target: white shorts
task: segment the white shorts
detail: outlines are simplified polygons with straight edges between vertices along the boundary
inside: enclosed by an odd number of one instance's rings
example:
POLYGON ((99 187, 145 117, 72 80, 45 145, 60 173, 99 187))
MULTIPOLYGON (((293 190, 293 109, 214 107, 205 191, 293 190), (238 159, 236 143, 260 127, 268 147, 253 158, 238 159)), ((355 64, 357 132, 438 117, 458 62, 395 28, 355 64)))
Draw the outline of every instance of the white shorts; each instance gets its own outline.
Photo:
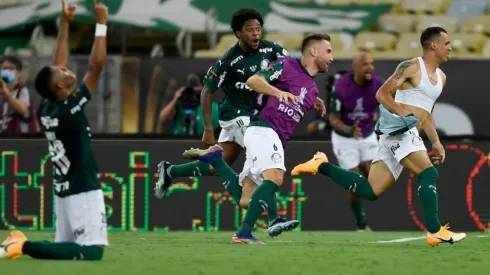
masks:
POLYGON ((334 153, 336 157, 341 168, 349 170, 359 166, 362 162, 371 161, 375 158, 378 151, 378 144, 377 135, 374 133, 362 139, 358 140, 354 138, 346 137, 339 135, 332 131, 331 138, 334 153))
POLYGON ((396 180, 400 175, 403 169, 403 167, 400 163, 405 157, 414 152, 421 151, 427 151, 423 141, 419 136, 419 131, 415 128, 413 128, 403 134, 392 136, 385 134, 380 136, 379 143, 380 147, 376 156, 373 162, 382 161, 386 164, 396 180))
POLYGON ((247 128, 244 138, 244 143, 246 150, 246 158, 243 170, 240 174, 239 179, 240 186, 245 177, 248 177, 253 180, 256 184, 260 186, 263 180, 262 175, 263 172, 270 169, 279 169, 286 171, 284 163, 284 150, 282 146, 282 143, 277 134, 273 129, 266 127, 251 126, 247 128))
POLYGON ((95 245, 103 245, 108 246, 107 224, 106 219, 106 212, 103 194, 102 190, 95 190, 61 198, 55 195, 56 230, 55 242, 74 242, 80 245, 88 246, 95 245))
POLYGON ((233 142, 239 144, 243 149, 244 145, 244 133, 250 122, 250 117, 246 116, 241 116, 229 121, 219 121, 220 126, 222 129, 219 136, 218 142, 233 142))

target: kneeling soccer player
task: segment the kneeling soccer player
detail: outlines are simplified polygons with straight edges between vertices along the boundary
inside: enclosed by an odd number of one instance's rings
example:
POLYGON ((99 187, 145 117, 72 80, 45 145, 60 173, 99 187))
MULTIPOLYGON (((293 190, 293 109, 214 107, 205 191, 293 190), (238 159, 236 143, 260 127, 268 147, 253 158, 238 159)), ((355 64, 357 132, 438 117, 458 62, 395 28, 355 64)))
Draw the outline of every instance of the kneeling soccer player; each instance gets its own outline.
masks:
POLYGON ((102 260, 105 248, 108 244, 105 203, 98 177, 98 170, 91 146, 90 129, 83 108, 90 99, 102 72, 106 57, 106 38, 108 11, 106 6, 93 1, 95 16, 97 20, 95 40, 90 59, 89 70, 77 90, 76 83, 76 76, 66 68, 68 53, 68 34, 69 24, 74 15, 75 6, 62 0, 63 18, 58 38, 58 42, 53 66, 45 66, 38 74, 35 81, 36 90, 44 98, 41 107, 41 121, 42 127, 48 141, 50 154, 55 170, 54 182, 56 225, 56 233, 55 242, 43 241, 28 241, 25 235, 19 231, 12 231, 9 236, 0 246, 0 258, 7 259, 16 259, 25 254, 38 259, 75 260, 102 260))

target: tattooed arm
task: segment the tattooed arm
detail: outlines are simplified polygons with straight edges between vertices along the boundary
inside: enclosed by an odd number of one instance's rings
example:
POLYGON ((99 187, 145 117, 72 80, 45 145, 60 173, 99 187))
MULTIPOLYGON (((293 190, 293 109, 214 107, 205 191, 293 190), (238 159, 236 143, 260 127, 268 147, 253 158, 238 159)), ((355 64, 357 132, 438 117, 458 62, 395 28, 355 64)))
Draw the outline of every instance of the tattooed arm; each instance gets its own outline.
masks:
POLYGON ((406 110, 400 105, 394 101, 393 95, 405 82, 410 80, 419 70, 420 66, 416 59, 412 59, 401 62, 396 69, 393 75, 389 77, 385 83, 381 86, 376 95, 376 98, 387 110, 400 116, 405 116, 410 114, 410 112, 406 110))

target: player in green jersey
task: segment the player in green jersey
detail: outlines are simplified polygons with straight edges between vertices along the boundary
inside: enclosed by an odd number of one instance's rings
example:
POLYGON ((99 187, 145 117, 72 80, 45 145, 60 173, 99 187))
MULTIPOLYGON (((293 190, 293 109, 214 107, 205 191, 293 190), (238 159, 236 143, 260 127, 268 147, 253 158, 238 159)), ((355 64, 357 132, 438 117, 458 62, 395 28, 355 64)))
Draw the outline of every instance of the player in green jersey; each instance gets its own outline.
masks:
MULTIPOLYGON (((201 94, 201 100, 205 129, 202 140, 205 145, 211 146, 215 144, 214 130, 212 126, 211 114, 213 98, 213 93, 220 89, 226 94, 219 106, 219 122, 222 129, 217 143, 224 149, 223 158, 230 167, 242 151, 244 132, 250 121, 250 117, 257 107, 257 94, 245 84, 247 79, 259 71, 267 68, 270 62, 274 61, 279 57, 288 55, 287 51, 277 44, 273 42, 261 39, 263 22, 262 14, 253 9, 241 9, 233 14, 231 22, 231 28, 238 39, 237 43, 228 50, 220 60, 210 67, 204 80, 204 87, 201 94)), ((173 165, 166 161, 162 161, 159 165, 160 176, 155 188, 156 196, 162 199, 172 182, 172 178, 198 176, 213 176, 218 174, 207 164, 199 161, 178 165, 173 165)), ((289 221, 277 215, 277 200, 274 195, 268 203, 269 235, 272 237, 293 229, 300 225, 298 220, 289 221)), ((257 186, 253 185, 240 186, 237 181, 230 182, 223 180, 223 185, 233 198, 242 208, 247 209, 251 197, 257 186)), ((225 180, 227 175, 220 175, 225 180)))
POLYGON ((104 247, 108 246, 106 215, 104 199, 98 177, 98 168, 91 147, 91 136, 88 121, 83 109, 95 90, 103 69, 106 57, 106 39, 108 12, 107 7, 93 0, 94 11, 97 21, 94 44, 92 50, 89 67, 81 85, 77 88, 77 80, 75 74, 67 69, 68 49, 68 29, 75 12, 75 6, 62 0, 63 18, 58 38, 57 46, 53 65, 44 67, 37 76, 35 82, 36 91, 44 98, 41 105, 41 125, 48 141, 49 149, 55 172, 54 183, 56 223, 56 234, 54 243, 44 241, 40 242, 28 241, 25 235, 19 231, 13 231, 7 239, 2 243, 0 251, 0 258, 15 259, 25 254, 37 259, 83 260, 101 260, 104 252, 104 247))

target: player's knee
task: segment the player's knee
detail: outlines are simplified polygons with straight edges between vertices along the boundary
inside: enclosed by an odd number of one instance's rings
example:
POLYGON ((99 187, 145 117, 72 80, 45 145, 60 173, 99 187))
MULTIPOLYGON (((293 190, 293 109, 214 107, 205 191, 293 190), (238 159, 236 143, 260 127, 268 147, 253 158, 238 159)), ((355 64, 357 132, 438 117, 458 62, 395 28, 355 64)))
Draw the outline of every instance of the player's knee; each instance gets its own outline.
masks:
POLYGON ((242 197, 240 200, 239 204, 241 208, 247 210, 249 205, 250 198, 246 197, 242 197))
POLYGON ((432 181, 435 185, 437 181, 439 176, 437 169, 433 166, 432 166, 428 168, 427 168, 421 172, 420 172, 418 176, 419 182, 421 182, 424 180, 430 180, 431 183, 432 181))
POLYGON ((377 194, 375 190, 372 191, 374 192, 371 192, 365 196, 365 200, 366 199, 369 201, 376 201, 379 197, 380 195, 381 197, 381 194, 377 194))
POLYGON ((263 180, 268 180, 274 182, 276 185, 281 186, 283 183, 284 171, 280 169, 271 169, 263 172, 262 177, 265 179, 263 180))
POLYGON ((272 177, 268 179, 276 184, 276 185, 281 186, 283 183, 283 175, 278 176, 280 175, 273 177, 272 177))

